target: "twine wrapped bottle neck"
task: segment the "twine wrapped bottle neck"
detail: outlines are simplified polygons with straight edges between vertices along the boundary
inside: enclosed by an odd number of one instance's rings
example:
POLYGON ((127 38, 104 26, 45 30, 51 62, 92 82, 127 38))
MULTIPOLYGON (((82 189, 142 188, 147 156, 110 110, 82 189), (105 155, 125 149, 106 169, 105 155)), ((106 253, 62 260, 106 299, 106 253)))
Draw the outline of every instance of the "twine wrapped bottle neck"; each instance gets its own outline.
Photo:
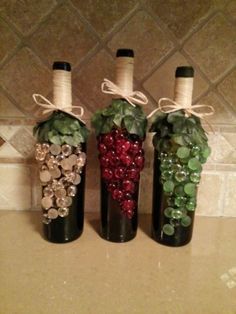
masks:
POLYGON ((60 109, 62 109, 66 108, 66 111, 72 111, 72 96, 71 75, 71 71, 66 71, 58 69, 54 69, 53 72, 53 102, 56 107, 60 109))
POLYGON ((174 97, 174 101, 183 107, 189 108, 192 104, 193 83, 193 78, 194 77, 177 77, 175 80, 174 97))
POLYGON ((131 57, 117 57, 116 62, 116 82, 117 86, 124 92, 124 94, 130 95, 133 91, 133 75, 134 63, 134 59, 131 57))

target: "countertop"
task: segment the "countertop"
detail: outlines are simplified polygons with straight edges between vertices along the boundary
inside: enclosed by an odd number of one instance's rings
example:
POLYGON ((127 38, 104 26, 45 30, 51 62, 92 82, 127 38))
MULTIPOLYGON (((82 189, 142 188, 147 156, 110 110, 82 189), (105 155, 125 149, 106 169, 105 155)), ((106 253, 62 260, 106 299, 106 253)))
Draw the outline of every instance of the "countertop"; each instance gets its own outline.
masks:
POLYGON ((78 240, 65 244, 52 244, 44 240, 41 235, 41 214, 37 212, 24 212, 2 211, 0 215, 0 231, 1 235, 0 254, 0 314, 7 314, 88 314, 113 314, 118 313, 163 314, 167 313, 174 314, 221 314, 236 313, 236 218, 217 218, 197 217, 195 221, 194 233, 192 241, 189 245, 178 248, 171 248, 160 245, 152 240, 149 235, 150 223, 150 215, 144 215, 140 217, 140 226, 136 239, 123 244, 110 243, 100 238, 98 234, 98 216, 94 214, 86 214, 84 232, 78 240))

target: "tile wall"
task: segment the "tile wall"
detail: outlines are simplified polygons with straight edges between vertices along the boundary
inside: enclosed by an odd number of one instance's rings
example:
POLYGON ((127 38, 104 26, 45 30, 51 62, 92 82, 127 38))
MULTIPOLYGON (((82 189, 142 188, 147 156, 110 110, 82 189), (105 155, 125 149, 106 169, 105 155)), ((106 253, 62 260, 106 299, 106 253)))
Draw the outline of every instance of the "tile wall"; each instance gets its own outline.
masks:
MULTIPOLYGON (((0 209, 38 209, 40 191, 37 174, 37 168, 32 157, 35 143, 32 133, 32 128, 42 111, 34 104, 31 94, 37 92, 51 98, 52 90, 51 64, 55 60, 67 60, 73 64, 73 105, 83 104, 86 108, 85 118, 88 123, 92 114, 95 110, 108 104, 111 98, 101 93, 100 84, 104 77, 114 79, 114 56, 117 48, 127 47, 135 49, 135 88, 145 93, 151 102, 145 108, 146 114, 155 108, 160 97, 173 97, 173 75, 176 66, 190 64, 196 69, 194 96, 194 103, 211 104, 217 113, 209 119, 216 133, 209 132, 209 139, 214 152, 205 166, 199 193, 198 214, 214 216, 236 216, 236 95, 236 43, 235 39, 236 27, 236 0, 199 0, 195 1, 163 0, 112 0, 57 0, 18 0, 1 0, 0 5, 0 176, 0 209)), ((99 176, 95 138, 93 133, 89 139, 86 203, 86 211, 99 211, 99 176)), ((142 176, 140 206, 141 212, 150 212, 152 188, 152 155, 151 136, 147 136, 146 145, 146 167, 142 176)))

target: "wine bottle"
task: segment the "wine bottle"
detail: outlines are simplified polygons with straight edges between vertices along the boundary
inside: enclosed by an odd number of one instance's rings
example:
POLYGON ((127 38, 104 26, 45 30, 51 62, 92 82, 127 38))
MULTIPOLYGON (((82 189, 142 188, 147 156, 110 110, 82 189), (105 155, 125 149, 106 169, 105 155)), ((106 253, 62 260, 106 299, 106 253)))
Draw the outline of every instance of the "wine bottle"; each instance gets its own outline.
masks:
POLYGON ((122 95, 118 92, 118 96, 114 98, 110 106, 97 112, 92 119, 92 124, 96 131, 98 143, 99 157, 101 172, 101 236, 108 241, 117 242, 125 242, 134 238, 137 232, 138 218, 138 201, 140 172, 144 166, 144 153, 142 146, 145 137, 146 123, 147 122, 140 106, 132 104, 125 98, 121 96, 133 94, 133 78, 134 52, 130 49, 118 49, 116 56, 116 86, 118 90, 122 91, 122 95))
MULTIPOLYGON (((35 157, 39 165, 39 175, 42 186, 42 199, 41 203, 43 212, 43 231, 45 239, 51 242, 60 243, 69 242, 79 237, 83 231, 84 211, 85 175, 86 149, 86 140, 88 135, 88 131, 82 120, 76 115, 72 113, 71 67, 69 62, 53 62, 53 105, 48 101, 48 108, 53 112, 50 116, 37 124, 35 127, 34 132, 37 137, 37 141, 35 153, 35 157)), ((36 96, 46 100, 42 95, 35 94, 34 98, 37 104, 47 108, 47 106, 38 102, 36 96)))
MULTIPOLYGON (((156 114, 150 130, 155 133, 153 138, 154 154, 153 189, 152 228, 153 238, 159 243, 170 246, 181 246, 190 242, 192 237, 193 230, 195 209, 197 204, 197 188, 201 178, 202 164, 205 163, 210 153, 210 149, 204 129, 202 128, 200 119, 191 110, 194 70, 194 68, 186 66, 176 68, 176 78, 175 82, 174 99, 171 104, 172 108, 165 111, 163 106, 156 114)), ((169 101, 169 99, 163 97, 162 101, 169 101)))

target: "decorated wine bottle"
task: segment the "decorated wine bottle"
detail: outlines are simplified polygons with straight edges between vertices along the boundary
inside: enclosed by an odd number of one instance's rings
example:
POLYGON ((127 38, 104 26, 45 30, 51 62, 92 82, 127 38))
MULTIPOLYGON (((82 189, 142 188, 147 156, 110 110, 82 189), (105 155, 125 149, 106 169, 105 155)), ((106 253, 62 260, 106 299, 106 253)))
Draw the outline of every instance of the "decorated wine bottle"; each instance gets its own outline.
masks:
POLYGON ((153 205, 152 212, 152 230, 153 238, 158 242, 165 245, 174 246, 181 246, 190 242, 192 237, 194 220, 195 209, 197 204, 197 188, 201 178, 202 164, 205 163, 210 153, 206 135, 201 123, 197 109, 202 106, 192 106, 192 97, 194 69, 188 66, 185 66, 176 68, 176 74, 174 96, 174 101, 167 98, 160 99, 159 104, 160 106, 153 118, 153 122, 150 131, 155 132, 153 139, 154 151, 153 205))
POLYGON ((97 111, 92 120, 92 124, 96 131, 98 146, 101 175, 101 236, 105 239, 114 242, 125 242, 134 238, 136 234, 138 221, 138 202, 140 173, 144 166, 144 152, 142 148, 142 144, 145 137, 146 127, 147 121, 139 104, 147 103, 146 97, 140 92, 133 92, 133 73, 134 55, 133 50, 127 49, 118 49, 116 56, 116 85, 105 78, 102 87, 102 92, 115 95, 110 106, 102 110, 97 111), (141 98, 137 98, 137 93, 141 98))
POLYGON ((46 108, 43 113, 51 112, 51 115, 36 125, 34 129, 34 133, 37 138, 37 142, 35 152, 35 157, 39 166, 39 175, 42 187, 42 198, 41 202, 43 213, 43 228, 44 236, 48 241, 58 243, 64 243, 74 240, 80 236, 83 230, 84 212, 85 174, 86 152, 86 142, 88 131, 84 123, 80 118, 83 113, 83 108, 78 106, 81 112, 78 114, 72 113, 72 102, 71 79, 71 67, 69 63, 65 62, 54 62, 53 67, 53 104, 49 102, 46 98, 38 94, 33 95, 35 102, 40 106, 46 108))

